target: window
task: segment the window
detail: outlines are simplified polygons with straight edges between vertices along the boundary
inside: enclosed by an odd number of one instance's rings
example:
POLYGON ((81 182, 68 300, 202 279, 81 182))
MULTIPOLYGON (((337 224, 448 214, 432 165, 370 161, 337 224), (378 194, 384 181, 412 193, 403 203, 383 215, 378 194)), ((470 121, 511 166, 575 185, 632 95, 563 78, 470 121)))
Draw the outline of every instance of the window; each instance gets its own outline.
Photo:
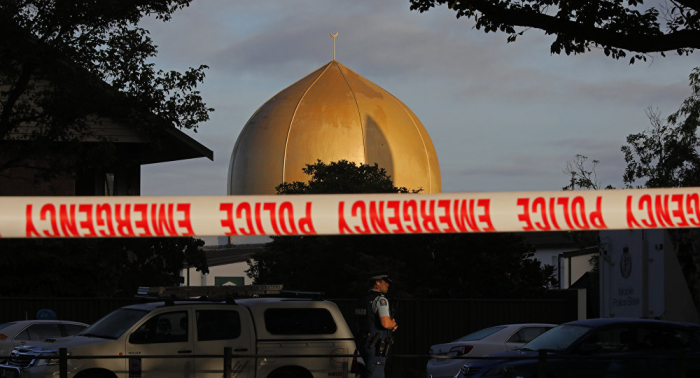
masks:
POLYGON ((634 345, 635 349, 642 350, 676 350, 688 347, 692 338, 692 334, 688 331, 679 329, 665 328, 639 328, 637 331, 636 344, 634 345))
POLYGON ((527 343, 531 341, 551 328, 552 327, 526 327, 522 328, 508 339, 507 342, 514 343, 527 343))
POLYGON ((84 335, 88 335, 98 337, 110 339, 117 339, 135 324, 148 314, 148 311, 141 310, 127 309, 121 308, 109 314, 98 321, 85 330, 84 335))
POLYGON ((58 324, 35 324, 30 326, 14 338, 15 340, 24 341, 42 341, 48 338, 57 338, 62 337, 59 326, 58 324))
POLYGON ((196 310, 197 328, 197 337, 198 341, 230 340, 238 338, 241 334, 241 325, 240 316, 238 312, 234 310, 196 310))
POLYGON ((507 327, 503 326, 498 326, 494 327, 487 328, 471 333, 456 340, 453 342, 462 341, 471 341, 480 340, 497 332, 507 327))
POLYGON ((585 326, 564 324, 556 327, 545 333, 523 346, 523 348, 527 348, 536 351, 543 349, 556 350, 563 350, 569 347, 590 332, 592 328, 585 326))
POLYGON ((336 323, 328 310, 320 308, 301 308, 297 309, 269 309, 264 312, 265 327, 270 334, 283 335, 308 334, 312 335, 321 334, 334 334, 337 329, 336 323))
POLYGON ((186 310, 179 312, 172 312, 160 314, 152 317, 130 335, 129 342, 133 344, 173 343, 174 342, 188 342, 188 319, 186 310))
POLYGON ((65 336, 69 336, 76 335, 84 330, 87 327, 83 326, 70 324, 64 324, 62 325, 63 331, 63 335, 65 336))
POLYGON ((688 347, 692 338, 692 333, 686 330, 664 327, 653 327, 642 326, 638 327, 620 327, 605 329, 597 332, 590 337, 584 342, 596 345, 596 350, 603 352, 620 352, 646 350, 676 350, 688 347))
POLYGON ((113 196, 115 195, 114 188, 115 178, 115 174, 113 173, 105 173, 104 188, 104 195, 107 196, 113 196))
POLYGON ((634 342, 635 337, 632 329, 628 327, 614 327, 597 331, 587 338, 584 342, 586 344, 594 344, 597 351, 607 353, 613 353, 629 351, 634 342))

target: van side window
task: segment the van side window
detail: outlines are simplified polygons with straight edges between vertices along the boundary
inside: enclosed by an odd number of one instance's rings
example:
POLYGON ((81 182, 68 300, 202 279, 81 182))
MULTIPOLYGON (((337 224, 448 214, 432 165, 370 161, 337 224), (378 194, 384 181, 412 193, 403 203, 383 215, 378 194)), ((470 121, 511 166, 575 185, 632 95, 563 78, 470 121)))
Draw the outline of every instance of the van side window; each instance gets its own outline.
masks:
POLYGON ((182 312, 173 312, 160 314, 151 318, 130 335, 129 342, 132 344, 150 344, 159 343, 188 342, 187 316, 187 312, 182 312))
POLYGON ((239 313, 234 310, 196 310, 197 332, 197 341, 229 340, 238 338, 241 334, 241 322, 239 313))
POLYGON ((306 334, 312 335, 316 334, 334 334, 337 330, 337 326, 331 314, 327 309, 319 308, 276 308, 272 309, 267 309, 264 314, 265 326, 267 330, 270 334, 283 335, 306 334))

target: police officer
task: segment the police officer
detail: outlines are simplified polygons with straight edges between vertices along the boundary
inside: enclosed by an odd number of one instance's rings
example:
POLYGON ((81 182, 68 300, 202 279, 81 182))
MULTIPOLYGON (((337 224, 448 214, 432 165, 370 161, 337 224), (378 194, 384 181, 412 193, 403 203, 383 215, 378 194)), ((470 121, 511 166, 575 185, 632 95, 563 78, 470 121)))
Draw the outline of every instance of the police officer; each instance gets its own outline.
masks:
POLYGON ((365 368, 361 373, 362 378, 383 378, 386 361, 386 354, 393 341, 390 334, 397 329, 397 324, 390 314, 389 302, 385 296, 391 283, 388 272, 384 271, 373 271, 368 274, 368 293, 359 298, 355 311, 358 332, 357 339, 357 345, 364 362, 365 368))

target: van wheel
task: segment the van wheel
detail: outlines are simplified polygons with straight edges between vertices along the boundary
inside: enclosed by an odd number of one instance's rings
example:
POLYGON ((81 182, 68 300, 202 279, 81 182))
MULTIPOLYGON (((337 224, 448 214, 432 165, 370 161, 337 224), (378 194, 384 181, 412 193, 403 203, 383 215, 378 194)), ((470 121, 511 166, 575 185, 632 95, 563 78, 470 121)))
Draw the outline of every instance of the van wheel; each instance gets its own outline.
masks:
POLYGON ((285 367, 276 370, 271 373, 267 378, 314 378, 308 370, 298 367, 285 367))

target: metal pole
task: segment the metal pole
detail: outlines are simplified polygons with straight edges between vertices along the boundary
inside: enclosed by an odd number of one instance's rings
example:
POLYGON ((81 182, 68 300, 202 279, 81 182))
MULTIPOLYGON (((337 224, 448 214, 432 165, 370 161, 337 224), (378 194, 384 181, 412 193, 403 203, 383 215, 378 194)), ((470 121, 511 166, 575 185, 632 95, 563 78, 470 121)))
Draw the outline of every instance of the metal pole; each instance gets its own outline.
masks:
POLYGON ((546 378, 546 362, 547 352, 544 350, 539 350, 538 353, 538 373, 537 377, 540 378, 546 378))
POLYGON ((225 347, 224 350, 224 373, 223 378, 231 378, 232 374, 232 347, 225 347))
POLYGON ((649 263, 648 244, 649 242, 647 234, 644 229, 642 231, 642 296, 641 300, 642 314, 641 318, 649 318, 649 286, 650 288, 649 279, 649 263))
POLYGON ((687 374, 686 373, 686 358, 685 351, 680 349, 679 354, 679 361, 678 365, 679 371, 678 377, 681 378, 686 378, 687 374))
POLYGON ((60 378, 68 378, 67 367, 67 349, 65 348, 59 348, 59 372, 60 378))

